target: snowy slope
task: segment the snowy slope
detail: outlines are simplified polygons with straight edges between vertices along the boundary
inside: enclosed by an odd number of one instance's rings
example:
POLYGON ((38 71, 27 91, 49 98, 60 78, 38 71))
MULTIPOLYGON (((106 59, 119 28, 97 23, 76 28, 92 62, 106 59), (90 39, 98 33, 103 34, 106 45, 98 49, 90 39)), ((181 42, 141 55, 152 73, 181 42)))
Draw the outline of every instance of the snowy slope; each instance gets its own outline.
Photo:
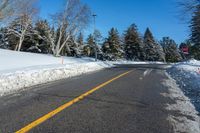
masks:
POLYGON ((172 68, 169 69, 168 72, 176 81, 180 87, 183 91, 185 95, 189 97, 194 105, 195 105, 196 109, 200 112, 200 61, 194 60, 190 60, 185 62, 175 64, 172 68))
POLYGON ((63 61, 64 65, 62 65, 62 57, 56 58, 58 57, 53 57, 52 55, 38 54, 33 53, 21 52, 6 50, 0 49, 0 74, 2 73, 14 71, 19 70, 23 70, 27 68, 30 69, 37 69, 46 68, 51 67, 49 68, 56 67, 61 67, 72 64, 81 64, 86 63, 93 62, 93 59, 89 58, 85 58, 81 59, 69 57, 65 57, 63 61))

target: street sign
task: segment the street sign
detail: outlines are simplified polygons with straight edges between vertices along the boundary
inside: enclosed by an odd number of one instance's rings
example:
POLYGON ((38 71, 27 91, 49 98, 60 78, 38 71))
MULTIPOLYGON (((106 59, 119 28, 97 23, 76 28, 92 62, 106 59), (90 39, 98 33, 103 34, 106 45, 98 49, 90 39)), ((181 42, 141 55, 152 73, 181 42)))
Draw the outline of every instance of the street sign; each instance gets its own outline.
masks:
POLYGON ((189 48, 186 46, 185 46, 181 48, 181 51, 185 54, 189 54, 189 48))

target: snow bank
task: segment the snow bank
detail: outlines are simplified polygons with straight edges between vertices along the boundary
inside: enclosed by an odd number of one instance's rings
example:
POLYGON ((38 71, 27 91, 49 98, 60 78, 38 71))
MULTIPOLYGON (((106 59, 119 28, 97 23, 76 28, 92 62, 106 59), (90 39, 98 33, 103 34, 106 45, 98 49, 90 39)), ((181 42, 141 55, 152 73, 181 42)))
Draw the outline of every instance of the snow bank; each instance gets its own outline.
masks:
POLYGON ((197 116, 198 112, 195 109, 188 97, 185 96, 181 90, 177 85, 175 80, 173 80, 167 73, 168 79, 162 83, 169 88, 169 92, 166 94, 161 94, 163 95, 167 97, 168 97, 174 101, 176 101, 176 103, 172 104, 167 104, 167 110, 172 111, 175 113, 170 113, 174 115, 169 115, 168 119, 173 126, 174 132, 179 133, 177 132, 194 133, 200 133, 200 119, 198 115, 197 116))
MULTIPOLYGON (((173 67, 175 67, 180 70, 193 74, 193 75, 198 77, 199 75, 200 77, 200 61, 198 61, 193 59, 188 61, 175 64, 173 67)), ((187 73, 184 74, 189 75, 187 73)))
POLYGON ((14 73, 8 73, 0 75, 0 96, 2 96, 11 93, 21 90, 26 89, 26 87, 28 87, 44 83, 57 80, 71 77, 85 73, 86 73, 102 69, 110 66, 101 62, 96 63, 92 62, 91 63, 79 64, 78 65, 74 64, 71 68, 63 66, 64 67, 50 68, 46 68, 26 71, 17 71, 14 73))
POLYGON ((166 64, 163 62, 152 62, 148 61, 146 62, 142 61, 144 62, 138 61, 131 61, 123 60, 120 60, 116 61, 109 61, 109 63, 114 64, 166 64))
POLYGON ((194 60, 188 60, 190 61, 179 63, 178 63, 173 66, 167 71, 171 76, 172 78, 176 80, 177 83, 183 91, 186 96, 190 98, 192 103, 193 103, 197 110, 198 111, 200 112, 200 61, 194 60))

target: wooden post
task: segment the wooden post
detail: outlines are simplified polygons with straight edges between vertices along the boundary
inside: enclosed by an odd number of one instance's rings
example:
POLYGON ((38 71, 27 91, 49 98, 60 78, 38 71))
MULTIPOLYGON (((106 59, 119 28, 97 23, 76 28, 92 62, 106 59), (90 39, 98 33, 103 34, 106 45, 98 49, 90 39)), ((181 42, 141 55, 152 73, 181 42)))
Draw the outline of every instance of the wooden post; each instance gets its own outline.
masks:
POLYGON ((62 66, 64 64, 64 60, 63 56, 61 57, 62 61, 61 60, 62 66))

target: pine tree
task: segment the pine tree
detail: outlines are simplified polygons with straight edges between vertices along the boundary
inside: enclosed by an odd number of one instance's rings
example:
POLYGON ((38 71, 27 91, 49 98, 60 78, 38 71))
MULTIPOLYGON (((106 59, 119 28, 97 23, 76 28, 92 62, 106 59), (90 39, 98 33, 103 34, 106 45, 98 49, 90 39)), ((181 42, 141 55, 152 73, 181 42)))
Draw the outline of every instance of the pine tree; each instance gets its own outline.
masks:
POLYGON ((101 46, 102 48, 103 41, 102 43, 103 39, 102 35, 100 31, 96 29, 94 32, 93 37, 94 35, 94 41, 96 45, 97 54, 97 58, 100 60, 104 60, 104 57, 103 52, 101 46))
POLYGON ((8 32, 7 27, 4 27, 0 29, 0 48, 7 49, 11 49, 11 46, 8 39, 8 32))
POLYGON ((190 24, 191 32, 191 40, 194 44, 194 46, 192 46, 192 53, 194 57, 195 58, 200 60, 200 6, 199 4, 196 8, 196 9, 193 16, 192 17, 191 26, 190 24))
POLYGON ((126 59, 131 60, 144 60, 144 56, 143 47, 142 41, 137 30, 137 26, 134 24, 132 24, 125 33, 124 42, 125 47, 124 45, 124 47, 126 59))
POLYGON ((92 34, 90 34, 87 39, 86 46, 85 44, 84 48, 83 52, 84 50, 84 55, 91 57, 95 57, 95 46, 94 42, 95 44, 94 38, 92 34))
POLYGON ((165 57, 167 62, 177 62, 182 60, 182 58, 180 54, 176 44, 174 40, 173 40, 168 37, 163 37, 162 41, 160 41, 160 42, 163 47, 165 53, 165 57))
POLYGON ((166 62, 166 60, 164 50, 162 46, 160 45, 162 44, 157 43, 156 45, 157 49, 156 47, 158 54, 157 62, 158 61, 166 62))
POLYGON ((161 46, 156 42, 149 28, 147 28, 144 36, 144 48, 146 56, 145 59, 149 61, 163 61, 165 60, 163 54, 164 56, 164 53, 161 46))
POLYGON ((105 55, 105 58, 109 60, 115 60, 119 59, 123 57, 123 51, 122 46, 120 42, 120 39, 119 34, 117 30, 118 29, 113 28, 109 31, 109 35, 108 37, 104 43, 102 47, 102 50, 105 55))
POLYGON ((194 15, 193 15, 190 27, 191 27, 191 39, 194 44, 199 44, 200 42, 200 7, 199 5, 194 13, 194 15))
POLYGON ((82 33, 80 32, 78 36, 77 37, 76 41, 78 49, 77 49, 79 53, 79 57, 80 56, 84 55, 84 38, 82 33))
POLYGON ((96 29, 94 32, 94 36, 93 34, 94 38, 94 40, 97 45, 101 44, 102 42, 102 38, 103 38, 100 31, 96 29))
POLYGON ((26 42, 29 44, 31 44, 29 48, 26 50, 30 52, 42 53, 46 53, 44 54, 50 53, 51 49, 50 48, 50 43, 46 40, 48 40, 47 37, 47 31, 50 30, 50 27, 47 21, 48 20, 38 20, 35 24, 35 26, 32 32, 31 30, 31 34, 32 33, 29 39, 25 39, 25 43, 26 42))
MULTIPOLYGON (((78 48, 78 44, 79 45, 76 41, 74 37, 74 36, 71 35, 69 40, 68 41, 70 51, 70 55, 68 52, 68 56, 79 57, 80 56, 80 52, 78 48)), ((66 50, 66 52, 67 52, 67 51, 66 50)))
POLYGON ((84 44, 84 38, 82 33, 80 32, 77 38, 77 42, 79 46, 85 45, 84 44))

